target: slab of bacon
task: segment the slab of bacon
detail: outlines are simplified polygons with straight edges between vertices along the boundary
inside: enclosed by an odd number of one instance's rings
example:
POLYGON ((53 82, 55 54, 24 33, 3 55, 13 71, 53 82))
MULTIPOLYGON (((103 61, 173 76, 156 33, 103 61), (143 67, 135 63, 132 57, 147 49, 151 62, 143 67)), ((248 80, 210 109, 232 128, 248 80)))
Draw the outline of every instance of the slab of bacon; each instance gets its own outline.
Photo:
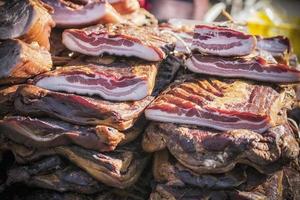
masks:
POLYGON ((260 57, 236 57, 232 58, 212 56, 204 56, 200 54, 193 54, 186 62, 188 69, 196 73, 220 76, 222 77, 243 78, 251 79, 261 81, 280 83, 300 82, 300 71, 283 64, 268 63, 264 58, 260 57))
POLYGON ((126 14, 128 14, 138 10, 140 8, 139 1, 137 0, 108 0, 108 4, 109 2, 117 11, 118 12, 123 15, 126 14))
POLYGON ((299 146, 292 130, 288 124, 273 127, 261 134, 248 130, 243 129, 227 131, 219 131, 212 129, 194 126, 174 124, 170 123, 151 123, 147 128, 144 135, 143 144, 143 148, 148 152, 159 151, 166 148, 176 159, 179 162, 187 168, 199 174, 214 173, 220 173, 227 172, 233 169, 238 163, 253 167, 261 173, 266 174, 271 174, 277 171, 288 162, 295 159, 299 154, 299 146))
POLYGON ((252 53, 256 47, 256 39, 254 36, 235 30, 228 28, 221 27, 208 25, 197 25, 194 30, 194 34, 192 44, 192 49, 197 50, 202 53, 207 54, 222 56, 241 56, 248 55, 252 53))
POLYGON ((29 147, 40 148, 47 148, 65 145, 75 144, 84 148, 95 150, 100 152, 107 151, 113 151, 118 145, 127 143, 135 139, 143 130, 145 125, 146 125, 145 120, 139 120, 139 123, 130 129, 126 131, 121 132, 111 127, 102 125, 94 126, 75 126, 69 123, 49 118, 42 118, 38 119, 34 118, 19 116, 12 116, 10 117, 6 117, 2 120, 0 120, 0 132, 12 140, 18 143, 29 147))
POLYGON ((113 127, 119 130, 125 130, 131 128, 136 120, 142 113, 145 108, 154 98, 149 96, 139 101, 129 102, 111 102, 96 98, 92 98, 69 94, 54 92, 31 85, 25 85, 19 88, 14 104, 16 110, 27 115, 45 115, 55 117, 63 120, 69 122, 81 125, 104 125, 113 127))
POLYGON ((270 127, 276 125, 284 123, 286 119, 286 109, 290 108, 292 101, 291 96, 295 96, 293 91, 279 93, 271 87, 238 80, 197 79, 181 83, 171 87, 164 92, 153 102, 147 108, 145 112, 146 117, 151 120, 165 122, 171 122, 185 124, 192 124, 207 127, 211 127, 220 130, 245 129, 253 130, 262 133, 270 127))
POLYGON ((88 55, 98 56, 104 53, 121 56, 133 56, 138 57, 145 60, 152 61, 160 61, 166 57, 166 53, 164 52, 164 48, 168 45, 173 42, 173 38, 166 34, 161 34, 157 28, 151 27, 137 27, 132 25, 120 24, 116 24, 114 25, 110 24, 105 26, 101 25, 96 26, 83 29, 73 29, 65 30, 63 34, 63 42, 67 48, 73 51, 88 55))
POLYGON ((0 38, 1 40, 17 38, 24 40, 26 42, 30 43, 34 41, 38 42, 40 46, 42 46, 48 49, 50 48, 49 40, 51 28, 55 26, 55 23, 52 19, 47 9, 42 6, 42 4, 35 0, 12 0, 8 1, 1 1, 0 8, 0 38))
POLYGON ((275 57, 278 56, 282 56, 286 54, 291 52, 291 46, 290 42, 288 38, 283 36, 279 36, 273 37, 265 38, 258 36, 257 37, 257 45, 258 49, 260 49, 271 53, 271 55, 275 57))
POLYGON ((122 101, 140 100, 151 94, 154 86, 158 65, 158 63, 153 63, 136 60, 124 60, 111 61, 113 62, 102 65, 94 65, 94 64, 75 66, 62 67, 50 72, 42 74, 34 79, 34 83, 38 86, 47 89, 55 91, 62 91, 72 93, 87 95, 98 95, 107 100, 122 101))
POLYGON ((54 12, 52 16, 58 27, 66 28, 81 27, 98 24, 99 23, 113 23, 120 22, 123 20, 119 14, 110 4, 103 0, 73 0, 69 1, 65 0, 41 0, 45 3, 53 8, 54 12))
POLYGON ((147 164, 151 156, 142 151, 138 142, 134 142, 118 148, 113 152, 109 152, 101 153, 97 151, 89 150, 75 145, 65 146, 58 146, 53 148, 43 149, 29 148, 14 142, 5 138, 4 142, 0 144, 0 151, 11 151, 15 157, 16 163, 20 164, 31 163, 47 156, 57 155, 69 161, 86 172, 97 181, 109 186, 120 188, 126 188, 136 183, 147 164))
POLYGON ((0 45, 0 85, 5 84, 9 84, 14 83, 23 82, 27 79, 36 75, 42 73, 49 71, 52 67, 52 63, 51 56, 49 52, 43 48, 39 47, 39 45, 35 43, 30 45, 20 40, 14 39, 4 40, 0 45))

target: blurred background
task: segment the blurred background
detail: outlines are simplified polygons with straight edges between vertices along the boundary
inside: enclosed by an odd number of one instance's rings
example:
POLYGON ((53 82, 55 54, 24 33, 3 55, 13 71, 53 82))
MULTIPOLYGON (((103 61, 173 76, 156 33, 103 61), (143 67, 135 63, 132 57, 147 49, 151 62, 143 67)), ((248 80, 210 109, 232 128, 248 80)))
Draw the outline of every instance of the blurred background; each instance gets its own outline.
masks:
POLYGON ((241 23, 246 25, 250 33, 264 36, 266 37, 280 35, 284 35, 290 38, 293 48, 299 59, 300 55, 300 0, 140 0, 141 5, 152 13, 161 21, 166 21, 169 19, 175 18, 195 20, 204 22, 223 21, 228 19, 222 14, 222 10, 226 10, 232 17, 235 22, 241 23))

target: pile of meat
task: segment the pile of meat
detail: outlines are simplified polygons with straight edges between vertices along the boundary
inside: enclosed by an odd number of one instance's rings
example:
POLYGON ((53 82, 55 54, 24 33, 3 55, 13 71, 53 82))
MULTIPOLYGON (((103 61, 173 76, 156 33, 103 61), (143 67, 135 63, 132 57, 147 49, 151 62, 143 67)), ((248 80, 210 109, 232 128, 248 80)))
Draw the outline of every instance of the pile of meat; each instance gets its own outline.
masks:
POLYGON ((288 122, 287 112, 295 105, 295 91, 291 88, 300 81, 300 72, 296 69, 289 66, 291 50, 288 39, 281 37, 268 38, 264 39, 247 34, 231 24, 197 25, 193 27, 179 27, 172 24, 164 24, 162 30, 173 31, 180 38, 175 49, 184 54, 189 53, 185 61, 185 65, 189 72, 182 74, 145 109, 146 118, 152 121, 145 131, 143 139, 143 149, 147 152, 154 152, 153 173, 156 185, 150 197, 151 200, 172 199, 275 199, 299 199, 299 192, 295 192, 299 186, 299 144, 297 140, 298 130, 288 122), (296 160, 297 171, 290 164, 296 160))
POLYGON ((185 27, 172 24, 158 24, 156 18, 140 7, 137 0, 22 0, 8 0, 0 3, 0 193, 0 199, 57 199, 61 200, 78 199, 158 200, 169 199, 283 199, 300 197, 294 188, 299 186, 300 175, 297 160, 299 156, 299 145, 297 139, 297 122, 288 119, 287 112, 295 106, 296 98, 294 87, 300 80, 300 71, 292 67, 296 63, 288 39, 283 37, 265 38, 249 35, 233 24, 200 25, 185 27))

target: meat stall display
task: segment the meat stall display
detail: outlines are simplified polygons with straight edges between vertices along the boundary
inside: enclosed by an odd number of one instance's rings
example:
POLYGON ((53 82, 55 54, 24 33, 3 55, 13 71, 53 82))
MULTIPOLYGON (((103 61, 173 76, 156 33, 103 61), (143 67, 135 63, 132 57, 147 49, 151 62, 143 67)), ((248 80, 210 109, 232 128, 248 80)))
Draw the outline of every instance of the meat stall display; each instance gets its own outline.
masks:
POLYGON ((161 23, 151 14, 141 7, 138 0, 7 0, 0 3, 0 96, 0 199, 41 200, 49 199, 66 200, 148 200, 257 199, 268 199, 272 200, 299 199, 300 175, 299 132, 297 111, 299 104, 298 85, 300 81, 300 71, 289 39, 283 36, 265 37, 248 33, 243 25, 230 22, 185 24, 177 25, 167 22, 161 23))

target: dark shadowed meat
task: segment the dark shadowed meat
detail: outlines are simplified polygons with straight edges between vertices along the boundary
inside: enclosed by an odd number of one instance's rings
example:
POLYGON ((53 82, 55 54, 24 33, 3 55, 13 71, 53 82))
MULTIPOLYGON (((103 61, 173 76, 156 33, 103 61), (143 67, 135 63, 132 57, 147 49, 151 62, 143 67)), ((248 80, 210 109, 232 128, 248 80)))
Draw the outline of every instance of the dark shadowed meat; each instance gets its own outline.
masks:
MULTIPOLYGON (((193 172, 187 168, 184 167, 180 164, 172 157, 169 154, 165 149, 164 151, 156 152, 154 156, 153 174, 156 182, 168 184, 169 185, 186 187, 193 186, 201 188, 210 189, 227 189, 238 188, 242 184, 246 183, 248 176, 254 176, 258 179, 261 178, 256 176, 259 173, 250 173, 249 174, 250 170, 247 171, 247 167, 243 166, 239 166, 230 171, 226 173, 218 174, 198 174, 193 172)), ((264 179, 263 175, 261 179, 264 179)))
POLYGON ((66 192, 70 191, 89 194, 99 192, 105 189, 106 187, 92 178, 91 176, 77 167, 66 163, 62 161, 62 159, 56 156, 52 156, 30 164, 29 165, 15 166, 11 168, 8 172, 8 177, 6 183, 7 186, 17 183, 21 183, 31 187, 35 187, 54 190, 61 192, 66 192))
POLYGON ((36 41, 38 42, 40 46, 43 46, 48 49, 50 48, 49 42, 49 38, 51 29, 55 24, 48 12, 38 1, 32 0, 7 0, 1 1, 0 10, 0 40, 10 39, 15 38, 19 38, 29 43, 36 41))
POLYGON ((52 67, 52 63, 51 56, 49 52, 43 48, 40 48, 38 45, 34 44, 29 45, 20 40, 6 40, 0 44, 0 85, 4 84, 22 82, 29 78, 41 73, 49 71, 52 67))
POLYGON ((56 117, 65 121, 82 125, 104 125, 113 127, 119 130, 125 130, 131 128, 136 120, 142 113, 145 108, 151 101, 154 97, 147 97, 139 101, 131 102, 121 102, 119 103, 106 101, 98 98, 92 98, 69 94, 53 92, 31 85, 26 85, 19 88, 14 104, 16 110, 27 115, 44 115, 56 117))
POLYGON ((202 53, 215 55, 222 56, 241 56, 248 55, 252 53, 256 46, 256 39, 254 36, 246 34, 242 32, 228 28, 206 25, 197 25, 194 30, 194 34, 192 44, 192 49, 200 51, 202 53))
POLYGON ((118 12, 123 15, 124 14, 128 14, 136 11, 140 8, 139 1, 137 0, 108 0, 108 4, 109 2, 117 11, 118 12))
POLYGON ((138 60, 119 60, 117 61, 113 61, 107 64, 99 65, 90 64, 74 66, 63 67, 47 73, 42 74, 34 79, 34 84, 40 87, 54 91, 63 91, 65 92, 91 96, 96 95, 108 100, 121 101, 129 101, 140 100, 151 94, 154 86, 156 74, 157 74, 158 63, 145 62, 138 60))
POLYGON ((19 87, 21 85, 12 85, 14 86, 4 87, 0 88, 0 118, 5 115, 9 113, 10 112, 12 113, 14 110, 14 99, 15 93, 19 87))
POLYGON ((17 163, 21 164, 24 163, 31 163, 36 160, 38 160, 46 156, 54 155, 58 155, 68 160, 86 172, 98 181, 99 181, 109 186, 120 188, 124 188, 129 187, 135 183, 138 179, 146 165, 149 159, 149 155, 143 152, 140 147, 139 141, 130 144, 116 149, 115 151, 107 153, 102 153, 81 148, 77 146, 62 146, 46 149, 38 149, 28 148, 22 145, 17 144, 8 140, 1 144, 0 150, 5 151, 12 151, 15 157, 17 163))
POLYGON ((153 102, 147 108, 145 112, 146 117, 151 120, 165 122, 170 122, 210 127, 220 130, 245 129, 250 129, 262 133, 270 127, 276 125, 286 122, 286 114, 285 110, 290 107, 292 101, 291 96, 295 95, 292 90, 279 93, 271 87, 238 80, 197 79, 188 81, 174 85, 165 91, 153 102))
POLYGON ((220 76, 223 77, 231 77, 244 78, 256 80, 261 81, 282 83, 289 82, 300 82, 300 71, 283 64, 269 64, 264 58, 260 57, 229 58, 212 56, 204 56, 200 54, 195 54, 186 61, 188 69, 196 73, 220 76))
POLYGON ((237 163, 241 163, 249 165, 255 168, 262 173, 269 174, 281 168, 287 162, 296 158, 299 153, 299 146, 290 127, 286 125, 279 126, 269 129, 266 133, 260 134, 247 130, 236 130, 224 132, 215 131, 215 130, 189 126, 170 124, 172 123, 152 123, 146 130, 143 141, 143 147, 145 151, 150 152, 156 151, 167 148, 174 157, 184 166, 200 174, 207 173, 220 173, 227 172, 232 169, 237 163))
POLYGON ((164 48, 171 43, 172 43, 173 39, 169 34, 161 34, 157 28, 153 27, 139 27, 131 25, 121 24, 110 24, 105 26, 101 25, 90 27, 83 29, 68 29, 63 32, 63 42, 68 49, 87 55, 97 56, 106 53, 113 55, 124 56, 134 56, 150 61, 158 61, 162 60, 166 57, 166 53, 164 52, 164 48))
POLYGON ((74 144, 81 146, 85 148, 100 151, 112 151, 121 143, 127 143, 133 140, 142 132, 145 125, 145 120, 139 120, 137 124, 129 130, 122 132, 107 126, 99 125, 95 127, 77 126, 64 122, 48 118, 38 119, 28 117, 14 116, 12 117, 7 117, 0 121, 0 132, 15 142, 29 147, 42 148, 57 147, 55 146, 74 144))
POLYGON ((67 28, 78 27, 82 27, 95 24, 102 23, 114 23, 122 21, 121 17, 117 11, 108 3, 102 0, 83 1, 73 0, 69 1, 65 0, 41 0, 50 6, 54 9, 52 16, 58 27, 67 28))

